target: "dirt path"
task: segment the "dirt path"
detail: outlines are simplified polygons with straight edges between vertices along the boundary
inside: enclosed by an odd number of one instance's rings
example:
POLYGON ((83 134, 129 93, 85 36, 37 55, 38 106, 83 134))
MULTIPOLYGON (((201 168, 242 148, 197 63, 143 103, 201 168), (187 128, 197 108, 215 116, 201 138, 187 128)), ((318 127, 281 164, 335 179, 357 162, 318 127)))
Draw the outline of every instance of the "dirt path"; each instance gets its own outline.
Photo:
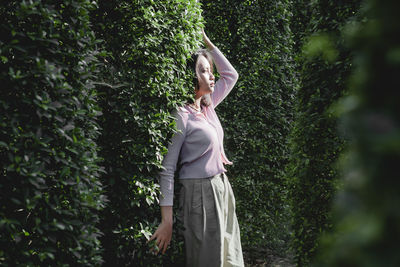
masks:
POLYGON ((285 257, 281 257, 272 255, 270 251, 266 251, 265 250, 264 255, 259 254, 258 259, 251 259, 251 261, 249 261, 249 255, 244 254, 245 258, 245 262, 250 262, 245 264, 246 267, 293 267, 297 266, 293 263, 293 259, 292 255, 288 255, 285 257))
POLYGON ((291 262, 291 260, 283 258, 274 258, 270 263, 266 262, 261 261, 263 260, 256 261, 256 263, 248 265, 245 266, 247 267, 295 267, 295 264, 291 262))

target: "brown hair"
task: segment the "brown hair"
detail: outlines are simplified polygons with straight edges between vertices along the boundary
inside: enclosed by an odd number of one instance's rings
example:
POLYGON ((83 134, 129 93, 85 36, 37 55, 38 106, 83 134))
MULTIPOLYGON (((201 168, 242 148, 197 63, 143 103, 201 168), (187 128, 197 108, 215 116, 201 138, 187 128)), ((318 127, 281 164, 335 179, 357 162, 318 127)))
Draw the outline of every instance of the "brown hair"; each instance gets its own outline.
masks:
MULTIPOLYGON (((196 91, 199 90, 199 86, 197 74, 197 64, 199 56, 204 56, 209 62, 211 70, 212 73, 213 71, 213 60, 211 54, 205 49, 199 49, 194 53, 193 53, 191 57, 188 61, 188 69, 192 71, 193 73, 193 84, 195 88, 196 91)), ((207 106, 211 105, 211 98, 210 94, 206 94, 202 96, 201 101, 201 105, 207 106)))

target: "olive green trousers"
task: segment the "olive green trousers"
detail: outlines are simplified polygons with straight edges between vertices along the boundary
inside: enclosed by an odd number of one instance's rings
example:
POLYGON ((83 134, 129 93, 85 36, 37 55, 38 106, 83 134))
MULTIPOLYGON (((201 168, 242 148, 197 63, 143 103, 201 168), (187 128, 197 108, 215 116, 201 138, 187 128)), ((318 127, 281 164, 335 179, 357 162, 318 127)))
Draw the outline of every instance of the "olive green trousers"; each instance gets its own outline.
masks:
POLYGON ((244 266, 238 221, 235 212, 235 200, 231 186, 225 173, 221 173, 212 177, 196 179, 181 179, 179 180, 182 185, 179 197, 179 212, 178 219, 183 222, 183 229, 182 233, 185 241, 186 262, 186 266, 195 267, 217 267, 244 266))

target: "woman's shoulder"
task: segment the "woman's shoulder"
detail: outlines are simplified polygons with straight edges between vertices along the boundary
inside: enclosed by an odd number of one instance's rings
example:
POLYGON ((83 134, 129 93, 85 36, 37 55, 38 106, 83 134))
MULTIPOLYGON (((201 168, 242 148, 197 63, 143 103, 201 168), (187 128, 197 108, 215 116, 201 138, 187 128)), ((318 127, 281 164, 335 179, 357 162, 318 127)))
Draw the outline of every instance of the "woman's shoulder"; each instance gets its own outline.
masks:
POLYGON ((176 119, 180 119, 186 121, 188 118, 188 114, 189 116, 190 112, 186 104, 184 105, 179 106, 171 112, 171 115, 175 117, 176 119))
POLYGON ((189 109, 187 104, 185 104, 180 106, 179 106, 177 110, 178 113, 182 115, 186 115, 190 113, 189 109))

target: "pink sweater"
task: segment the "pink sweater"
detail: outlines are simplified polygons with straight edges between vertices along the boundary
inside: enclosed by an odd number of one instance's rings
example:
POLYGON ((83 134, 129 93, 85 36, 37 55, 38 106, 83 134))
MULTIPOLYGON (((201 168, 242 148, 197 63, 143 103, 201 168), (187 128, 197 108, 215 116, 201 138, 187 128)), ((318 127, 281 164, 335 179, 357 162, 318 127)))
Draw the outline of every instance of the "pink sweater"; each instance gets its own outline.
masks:
POLYGON ((217 106, 229 93, 235 84, 238 78, 238 74, 233 67, 217 47, 210 52, 213 57, 217 70, 220 74, 220 78, 215 84, 214 91, 211 95, 212 103, 209 107, 202 106, 202 111, 198 112, 188 105, 181 107, 173 113, 176 119, 177 128, 180 132, 175 133, 168 148, 168 152, 163 160, 162 164, 164 169, 159 173, 159 177, 161 193, 160 200, 160 206, 173 206, 174 174, 178 161, 180 165, 179 179, 202 178, 210 177, 226 171, 224 164, 234 164, 228 160, 225 154, 223 146, 223 139, 224 135, 223 130, 215 110, 217 106))

